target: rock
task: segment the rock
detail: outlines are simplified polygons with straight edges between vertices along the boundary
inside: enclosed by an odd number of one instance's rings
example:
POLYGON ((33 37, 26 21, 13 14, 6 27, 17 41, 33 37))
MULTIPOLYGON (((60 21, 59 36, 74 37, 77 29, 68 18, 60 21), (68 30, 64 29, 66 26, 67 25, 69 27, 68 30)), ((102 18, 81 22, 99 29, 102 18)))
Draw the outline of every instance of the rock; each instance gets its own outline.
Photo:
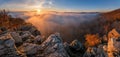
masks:
POLYGON ((22 26, 18 29, 21 31, 29 31, 27 30, 31 29, 32 25, 24 25, 26 26, 22 26))
POLYGON ((108 48, 107 46, 108 50, 107 49, 108 52, 108 57, 119 57, 120 55, 120 41, 116 41, 117 38, 110 38, 108 42, 108 48))
POLYGON ((0 57, 26 57, 26 56, 19 52, 16 47, 15 44, 15 40, 12 38, 11 34, 7 33, 8 34, 0 35, 0 57))
POLYGON ((25 39, 23 38, 26 38, 32 35, 31 34, 29 31, 23 31, 19 33, 21 34, 20 35, 23 40, 25 39))
POLYGON ((82 43, 81 43, 77 40, 76 40, 72 41, 72 43, 70 45, 71 48, 75 51, 79 51, 83 49, 83 47, 82 43))
POLYGON ((107 45, 104 45, 103 48, 104 51, 107 52, 107 45))
POLYGON ((19 49, 21 52, 26 54, 27 55, 33 55, 38 53, 36 52, 40 52, 38 51, 42 49, 40 45, 38 45, 30 43, 24 43, 23 45, 19 47, 19 49))
POLYGON ((34 36, 28 31, 22 31, 19 33, 21 38, 22 38, 23 43, 34 43, 35 36, 34 36))
POLYGON ((104 45, 100 45, 97 47, 88 47, 88 48, 84 55, 82 56, 85 57, 108 57, 106 52, 104 51, 103 46, 104 45))
POLYGON ((65 49, 69 55, 71 57, 75 57, 78 56, 74 53, 73 52, 70 48, 70 46, 66 41, 64 44, 65 49))
POLYGON ((13 38, 15 41, 15 43, 22 43, 22 38, 18 35, 20 34, 16 32, 12 32, 10 33, 13 38))
POLYGON ((120 57, 120 41, 119 40, 120 34, 114 29, 108 33, 108 39, 109 37, 108 42, 107 49, 108 57, 120 57))
POLYGON ((44 47, 44 49, 43 53, 44 57, 69 57, 69 56, 66 51, 64 47, 63 43, 59 34, 60 33, 58 33, 50 35, 41 45, 43 49, 44 47))
POLYGON ((35 37, 34 42, 36 44, 41 44, 43 42, 43 38, 39 35, 35 37))
POLYGON ((80 42, 77 40, 73 40, 69 47, 71 51, 70 53, 69 51, 70 55, 70 56, 75 57, 82 57, 84 53, 84 47, 81 42, 80 42))
POLYGON ((120 34, 115 30, 117 29, 112 29, 108 34, 108 40, 111 38, 116 38, 120 37, 120 34))
POLYGON ((32 27, 29 31, 33 34, 31 35, 38 36, 36 35, 41 35, 41 33, 34 27, 32 27))
POLYGON ((103 47, 102 43, 101 45, 99 45, 96 51, 96 57, 108 57, 107 53, 106 52, 103 48, 103 47))
POLYGON ((21 26, 20 30, 23 31, 29 31, 32 35, 37 36, 37 35, 41 35, 40 31, 38 31, 35 27, 31 25, 26 25, 28 26, 21 26))
POLYGON ((95 57, 96 53, 95 54, 96 48, 94 47, 88 47, 84 55, 82 56, 85 57, 95 57))
POLYGON ((29 31, 22 31, 21 33, 20 31, 20 35, 21 37, 23 42, 24 42, 29 39, 31 38, 35 38, 34 37, 29 31))

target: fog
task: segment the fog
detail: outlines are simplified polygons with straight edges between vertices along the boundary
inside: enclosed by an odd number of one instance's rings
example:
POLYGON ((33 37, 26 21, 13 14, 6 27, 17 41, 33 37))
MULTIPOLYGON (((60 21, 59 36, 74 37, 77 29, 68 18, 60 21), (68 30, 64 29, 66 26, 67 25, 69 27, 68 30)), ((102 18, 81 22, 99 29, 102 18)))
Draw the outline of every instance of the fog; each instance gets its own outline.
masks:
MULTIPOLYGON (((75 37, 77 36, 75 34, 79 35, 80 34, 78 30, 79 30, 80 26, 80 24, 87 22, 89 22, 97 18, 98 17, 98 13, 82 13, 68 12, 49 12, 43 13, 38 15, 34 13, 26 12, 28 13, 24 13, 24 16, 28 17, 24 19, 26 19, 26 22, 33 24, 36 28, 37 26, 37 28, 41 33, 43 35, 46 37, 47 37, 52 33, 59 32, 61 35, 64 41, 68 41, 68 40, 70 41, 74 39, 79 39, 79 37, 75 37)), ((20 16, 21 18, 21 15, 20 16)))

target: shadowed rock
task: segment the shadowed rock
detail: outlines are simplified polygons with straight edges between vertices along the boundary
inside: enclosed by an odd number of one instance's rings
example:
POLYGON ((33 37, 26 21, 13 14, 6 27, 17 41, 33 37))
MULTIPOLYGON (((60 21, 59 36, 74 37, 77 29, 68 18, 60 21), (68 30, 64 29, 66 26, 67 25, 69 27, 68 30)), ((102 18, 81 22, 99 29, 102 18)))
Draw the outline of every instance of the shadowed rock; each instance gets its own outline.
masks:
POLYGON ((6 33, 8 34, 0 35, 0 57, 25 57, 25 55, 21 54, 17 49, 15 45, 15 41, 9 33, 6 33))

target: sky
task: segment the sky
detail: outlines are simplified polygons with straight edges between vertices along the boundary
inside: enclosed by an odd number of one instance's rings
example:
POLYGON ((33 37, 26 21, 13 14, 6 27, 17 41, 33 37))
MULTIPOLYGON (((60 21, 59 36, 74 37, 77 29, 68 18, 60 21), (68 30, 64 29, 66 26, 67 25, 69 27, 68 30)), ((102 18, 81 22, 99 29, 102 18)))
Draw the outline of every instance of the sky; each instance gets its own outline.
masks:
POLYGON ((120 8, 120 0, 0 0, 0 9, 5 9, 13 11, 30 11, 38 9, 46 10, 55 11, 63 11, 78 12, 97 12, 108 11, 120 8))

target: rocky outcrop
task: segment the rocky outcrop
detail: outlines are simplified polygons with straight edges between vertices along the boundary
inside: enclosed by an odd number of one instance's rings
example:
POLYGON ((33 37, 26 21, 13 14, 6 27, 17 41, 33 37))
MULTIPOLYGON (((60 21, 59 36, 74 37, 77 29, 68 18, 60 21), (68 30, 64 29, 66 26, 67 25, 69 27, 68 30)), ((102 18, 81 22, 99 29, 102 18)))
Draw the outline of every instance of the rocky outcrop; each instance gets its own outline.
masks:
POLYGON ((108 34, 108 40, 111 38, 116 38, 120 37, 120 34, 115 30, 117 29, 112 29, 108 34))
POLYGON ((0 36, 0 57, 26 57, 18 51, 15 45, 15 41, 12 36, 8 33, 9 34, 1 35, 0 36))
POLYGON ((11 32, 11 35, 15 41, 15 43, 22 43, 22 39, 19 35, 19 33, 15 32, 11 32))
POLYGON ((97 47, 88 47, 87 50, 83 56, 84 57, 108 57, 106 52, 104 51, 103 46, 104 45, 100 45, 97 47))
MULTIPOLYGON (((59 33, 52 34, 47 38, 46 39, 44 38, 39 34, 37 34, 33 35, 30 31, 26 31, 26 30, 8 32, 0 35, 0 57, 120 57, 120 40, 119 36, 120 34, 114 29, 108 33, 108 37, 106 36, 104 36, 102 40, 104 41, 104 42, 96 46, 92 47, 85 48, 83 44, 83 43, 77 40, 73 40, 69 45, 67 42, 63 43, 62 38, 61 38, 59 33), (19 46, 15 43, 22 43, 19 46)), ((33 30, 34 32, 34 29, 33 30)))
POLYGON ((70 45, 71 48, 75 50, 73 51, 78 51, 83 49, 83 47, 82 43, 81 43, 77 40, 76 40, 72 41, 72 43, 70 45))
POLYGON ((107 48, 108 56, 109 57, 120 57, 120 39, 119 41, 120 37, 120 34, 114 29, 108 33, 108 39, 109 37, 108 42, 107 48))
POLYGON ((80 41, 76 40, 73 40, 70 44, 68 48, 69 48, 68 52, 71 57, 82 57, 84 53, 85 50, 83 49, 85 49, 83 45, 80 41), (69 52, 69 50, 70 50, 70 51, 69 52))
POLYGON ((116 41, 118 40, 115 38, 110 38, 108 42, 108 48, 107 46, 108 50, 107 49, 108 53, 108 56, 111 57, 120 57, 120 41, 116 41))
POLYGON ((69 57, 69 56, 64 47, 64 45, 60 36, 59 33, 56 33, 51 35, 42 43, 41 44, 42 40, 42 39, 40 35, 36 36, 33 42, 29 43, 31 42, 27 42, 26 44, 26 42, 21 45, 18 49, 19 51, 25 54, 29 57, 29 56, 34 57, 69 57))
POLYGON ((51 35, 41 44, 42 48, 44 48, 44 49, 43 53, 44 57, 69 57, 69 56, 66 51, 64 47, 63 43, 59 34, 60 33, 56 33, 51 35))
POLYGON ((41 51, 39 50, 42 50, 41 46, 36 44, 28 43, 24 43, 23 45, 19 47, 20 52, 21 52, 29 56, 30 54, 31 56, 34 55, 34 56, 39 52, 41 51))
POLYGON ((34 42, 36 44, 41 44, 44 40, 45 39, 41 36, 39 35, 35 37, 34 42))
POLYGON ((28 31, 34 36, 41 35, 40 31, 37 30, 34 26, 30 25, 25 25, 27 26, 20 26, 22 27, 18 29, 21 31, 28 31))

